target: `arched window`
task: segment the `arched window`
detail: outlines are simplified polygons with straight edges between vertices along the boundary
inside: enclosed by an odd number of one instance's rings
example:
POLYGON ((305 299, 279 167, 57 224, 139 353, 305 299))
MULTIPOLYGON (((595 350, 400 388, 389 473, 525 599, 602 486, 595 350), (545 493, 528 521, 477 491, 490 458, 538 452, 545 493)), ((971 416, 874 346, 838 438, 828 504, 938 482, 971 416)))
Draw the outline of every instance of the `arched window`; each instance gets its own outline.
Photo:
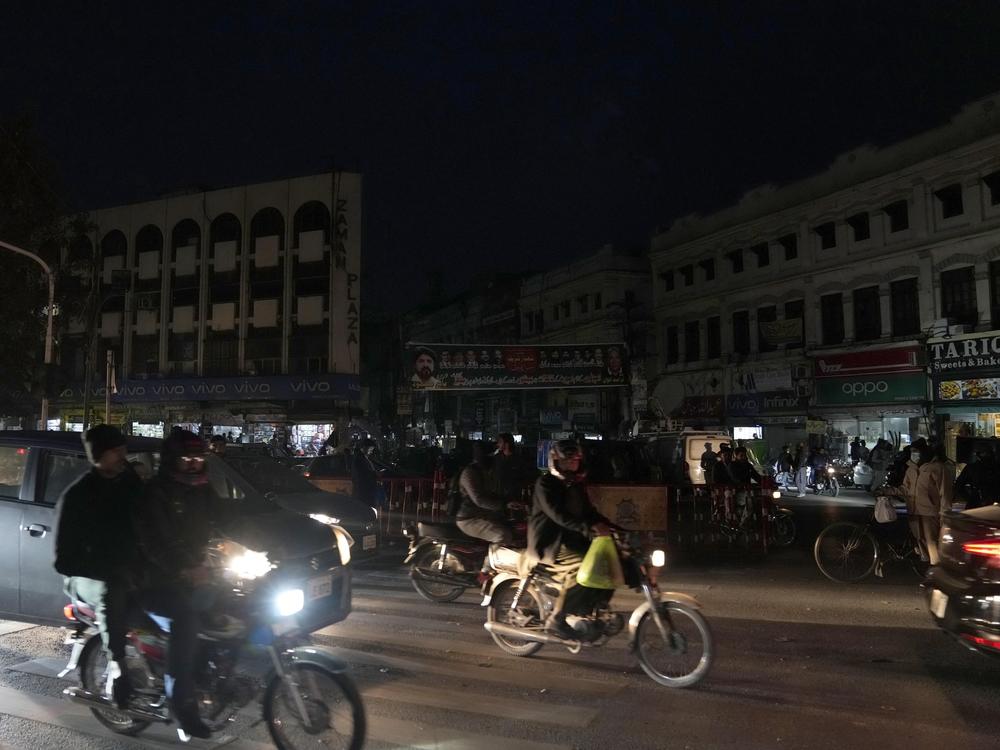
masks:
POLYGON ((163 236, 161 231, 157 226, 150 224, 140 229, 136 236, 135 246, 137 254, 148 252, 161 252, 163 248, 163 236))
POLYGON ((124 233, 119 230, 112 230, 105 235, 101 242, 101 254, 102 258, 118 256, 125 256, 127 248, 127 241, 124 233))
POLYGON ((184 219, 177 223, 173 229, 171 247, 173 259, 176 260, 177 248, 191 246, 195 247, 195 257, 197 258, 199 254, 200 242, 200 229, 198 223, 191 219, 184 219))
POLYGON ((318 201, 311 201, 302 205, 295 213, 293 227, 294 242, 296 247, 300 247, 300 235, 307 232, 322 230, 323 234, 323 244, 328 246, 330 239, 330 213, 326 206, 318 201))
POLYGON ((236 241, 238 246, 240 240, 241 226, 237 217, 231 213, 227 213, 221 215, 213 220, 210 226, 210 247, 213 248, 216 243, 236 241))
POLYGON ((253 217, 251 223, 251 236, 254 240, 259 237, 276 236, 283 239, 284 231, 284 219, 280 211, 273 207, 269 207, 259 210, 253 217))

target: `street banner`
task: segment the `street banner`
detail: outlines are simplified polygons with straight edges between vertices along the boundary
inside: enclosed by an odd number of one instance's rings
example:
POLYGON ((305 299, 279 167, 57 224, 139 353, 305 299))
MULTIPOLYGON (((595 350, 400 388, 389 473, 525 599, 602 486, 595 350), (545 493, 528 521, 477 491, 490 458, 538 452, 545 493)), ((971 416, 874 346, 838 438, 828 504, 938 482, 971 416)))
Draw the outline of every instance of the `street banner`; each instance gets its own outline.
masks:
POLYGON ((413 390, 484 390, 617 387, 626 385, 625 371, 626 367, 625 346, 619 343, 560 345, 468 345, 408 343, 406 349, 407 374, 413 390))

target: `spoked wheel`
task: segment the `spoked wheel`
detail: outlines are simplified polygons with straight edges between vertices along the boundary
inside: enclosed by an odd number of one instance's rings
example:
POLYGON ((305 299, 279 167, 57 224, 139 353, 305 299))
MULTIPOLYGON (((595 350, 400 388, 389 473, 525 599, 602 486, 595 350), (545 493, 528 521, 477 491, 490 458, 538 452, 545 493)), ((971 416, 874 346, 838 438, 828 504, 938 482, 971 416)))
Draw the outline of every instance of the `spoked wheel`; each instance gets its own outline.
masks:
MULTIPOLYGON (((541 615, 541 607, 535 595, 527 587, 522 593, 516 610, 510 609, 518 588, 517 582, 511 581, 500 586, 499 590, 494 593, 488 608, 487 617, 488 621, 541 630, 544 624, 541 615)), ((537 652, 544 644, 536 642, 514 639, 491 632, 492 639, 504 652, 517 656, 530 656, 537 652)))
MULTIPOLYGON (((99 636, 95 635, 89 639, 81 653, 78 665, 81 685, 85 690, 110 697, 111 687, 109 673, 109 659, 99 636)), ((131 718, 127 713, 111 709, 91 708, 91 712, 101 724, 118 734, 133 736, 138 734, 149 726, 149 722, 131 718)))
POLYGON ((344 750, 359 750, 363 747, 366 733, 366 717, 361 698, 351 678, 344 674, 335 673, 313 664, 294 664, 288 670, 288 676, 294 687, 280 677, 273 678, 265 691, 263 711, 271 738, 279 750, 301 750, 305 748, 340 748, 344 750))
POLYGON ((685 604, 677 602, 665 602, 659 607, 660 629, 652 612, 646 612, 641 619, 636 632, 635 649, 641 667, 650 678, 661 685, 680 688, 692 686, 701 680, 710 669, 714 656, 713 639, 707 622, 698 611, 685 604))
POLYGON ((814 547, 814 556, 819 570, 830 580, 840 583, 853 583, 864 579, 874 571, 878 558, 878 544, 866 526, 848 522, 836 522, 824 529, 817 538, 814 547))
POLYGON ((772 517, 770 530, 771 536, 771 542, 775 547, 784 548, 791 546, 795 539, 797 531, 795 522, 791 513, 778 512, 772 517))
POLYGON ((430 601, 441 603, 451 602, 460 597, 465 590, 465 586, 430 580, 432 576, 441 574, 458 575, 466 572, 465 566, 459 558, 450 551, 446 551, 443 561, 440 552, 440 545, 433 545, 420 552, 412 564, 410 571, 411 581, 415 589, 421 596, 430 601))

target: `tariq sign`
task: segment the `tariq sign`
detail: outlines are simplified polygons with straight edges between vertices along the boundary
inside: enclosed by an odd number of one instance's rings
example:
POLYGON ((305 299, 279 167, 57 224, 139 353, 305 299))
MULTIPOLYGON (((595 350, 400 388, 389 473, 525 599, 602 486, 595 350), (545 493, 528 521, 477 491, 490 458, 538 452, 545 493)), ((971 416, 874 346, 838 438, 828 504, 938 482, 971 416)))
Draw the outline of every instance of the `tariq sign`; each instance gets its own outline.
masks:
MULTIPOLYGON (((282 376, 243 378, 171 378, 127 381, 118 385, 117 393, 112 394, 111 401, 115 404, 177 402, 274 400, 312 400, 319 399, 358 400, 360 396, 360 379, 356 375, 331 374, 312 376, 282 376)), ((60 401, 82 401, 84 387, 77 385, 65 389, 59 396, 60 401)), ((105 387, 92 388, 91 398, 100 399, 105 398, 105 387)))
POLYGON ((932 374, 960 370, 991 370, 1000 371, 1000 336, 995 331, 987 334, 960 339, 942 340, 930 343, 928 348, 929 360, 929 368, 932 374))
POLYGON ((408 343, 406 348, 407 373, 413 390, 477 390, 604 387, 625 386, 625 348, 623 344, 540 345, 536 346, 433 344, 408 343))

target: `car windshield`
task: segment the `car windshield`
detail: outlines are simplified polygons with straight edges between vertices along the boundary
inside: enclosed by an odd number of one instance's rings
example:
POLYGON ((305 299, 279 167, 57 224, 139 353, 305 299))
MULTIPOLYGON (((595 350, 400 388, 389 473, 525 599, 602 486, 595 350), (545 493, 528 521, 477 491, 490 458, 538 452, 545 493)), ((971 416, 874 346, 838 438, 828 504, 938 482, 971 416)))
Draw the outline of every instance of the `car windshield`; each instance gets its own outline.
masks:
POLYGON ((294 470, 271 458, 262 456, 225 458, 225 461, 251 485, 254 489, 263 494, 274 493, 278 494, 308 492, 314 492, 315 489, 311 483, 294 470))

